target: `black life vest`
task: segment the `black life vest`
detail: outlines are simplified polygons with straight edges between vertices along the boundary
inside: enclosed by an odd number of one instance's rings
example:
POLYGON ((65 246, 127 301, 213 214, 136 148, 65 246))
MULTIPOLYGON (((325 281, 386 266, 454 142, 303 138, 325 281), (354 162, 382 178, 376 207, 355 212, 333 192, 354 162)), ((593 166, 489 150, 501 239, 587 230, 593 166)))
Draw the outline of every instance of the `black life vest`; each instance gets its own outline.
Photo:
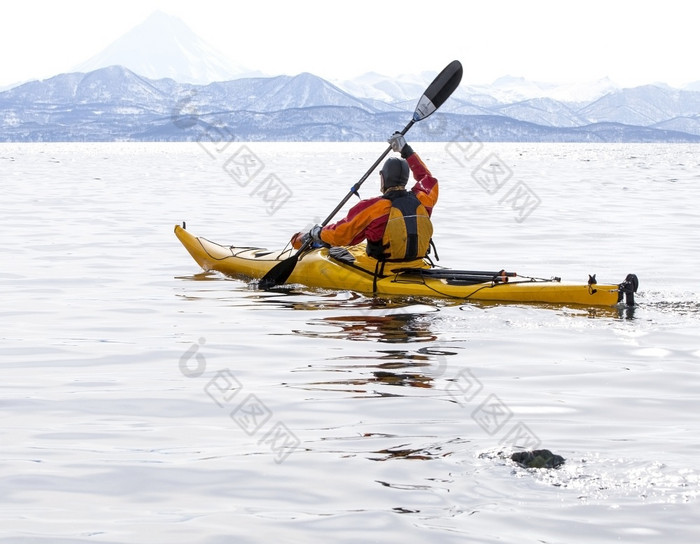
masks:
POLYGON ((368 241, 367 248, 368 255, 382 261, 409 261, 424 257, 428 252, 433 231, 432 223, 425 207, 413 192, 404 190, 392 190, 382 196, 392 202, 387 223, 381 241, 377 242, 368 241))

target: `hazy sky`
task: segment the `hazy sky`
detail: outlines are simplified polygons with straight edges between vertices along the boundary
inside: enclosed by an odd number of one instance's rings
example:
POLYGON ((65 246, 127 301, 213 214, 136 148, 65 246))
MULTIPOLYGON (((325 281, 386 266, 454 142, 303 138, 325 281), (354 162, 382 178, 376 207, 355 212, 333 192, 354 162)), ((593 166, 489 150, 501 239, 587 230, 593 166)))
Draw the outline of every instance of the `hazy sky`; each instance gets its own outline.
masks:
POLYGON ((300 0, 201 1, 155 0, 84 1, 80 0, 3 1, 0 19, 1 86, 32 79, 43 79, 70 70, 99 52, 158 9, 181 18, 194 31, 237 64, 272 75, 310 72, 328 79, 348 79, 370 71, 391 75, 438 70, 455 58, 464 64, 464 83, 487 83, 507 74, 545 82, 585 82, 608 76, 619 85, 628 86, 661 81, 677 86, 700 80, 700 35, 694 2, 686 0, 503 0, 460 1, 354 0, 347 2, 300 0))

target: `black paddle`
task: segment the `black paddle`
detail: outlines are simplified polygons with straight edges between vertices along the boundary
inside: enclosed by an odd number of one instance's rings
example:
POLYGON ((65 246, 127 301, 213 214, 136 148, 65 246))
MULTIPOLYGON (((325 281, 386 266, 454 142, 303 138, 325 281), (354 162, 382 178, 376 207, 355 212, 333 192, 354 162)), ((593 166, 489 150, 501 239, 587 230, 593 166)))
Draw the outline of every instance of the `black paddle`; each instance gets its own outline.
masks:
MULTIPOLYGON (((436 111, 449 97, 460 83, 463 71, 461 63, 455 60, 445 67, 424 92, 417 105, 412 119, 401 132, 402 136, 417 122, 424 119, 436 111)), ((311 240, 307 239, 295 254, 274 266, 259 282, 258 287, 265 290, 285 283, 292 273, 300 256, 311 245, 311 240)), ((336 207, 322 223, 321 227, 326 226, 335 215, 353 195, 358 193, 360 187, 392 149, 389 146, 336 207)))

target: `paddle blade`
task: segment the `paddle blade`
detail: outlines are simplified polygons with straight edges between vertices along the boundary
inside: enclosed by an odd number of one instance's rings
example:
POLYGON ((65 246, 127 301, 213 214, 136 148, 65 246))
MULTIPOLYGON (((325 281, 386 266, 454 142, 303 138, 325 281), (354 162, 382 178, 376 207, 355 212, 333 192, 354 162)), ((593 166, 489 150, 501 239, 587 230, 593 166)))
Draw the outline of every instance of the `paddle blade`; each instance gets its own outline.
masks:
POLYGON ((276 265, 263 276, 258 283, 258 288, 264 290, 272 288, 285 283, 292 273, 298 261, 299 254, 298 251, 295 255, 282 261, 276 265))
POLYGON ((446 66, 434 80, 427 89, 419 101, 414 113, 413 118, 415 122, 419 121, 427 117, 436 111, 449 97, 459 85, 461 81, 463 70, 461 63, 456 60, 446 66))

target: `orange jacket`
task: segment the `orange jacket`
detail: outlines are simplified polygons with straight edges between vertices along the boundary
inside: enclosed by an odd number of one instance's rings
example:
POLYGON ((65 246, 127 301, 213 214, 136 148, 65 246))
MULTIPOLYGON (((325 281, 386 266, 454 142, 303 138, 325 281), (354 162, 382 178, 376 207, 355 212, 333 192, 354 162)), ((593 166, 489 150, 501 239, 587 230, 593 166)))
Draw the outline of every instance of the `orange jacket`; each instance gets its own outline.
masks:
MULTIPOLYGON (((345 218, 333 224, 325 226, 320 233, 322 241, 333 246, 354 245, 366 240, 373 242, 381 241, 385 230, 392 202, 381 196, 372 198, 361 201, 351 208, 345 218)), ((415 152, 406 159, 416 182, 411 190, 425 207, 430 215, 438 199, 438 181, 432 175, 417 153, 415 152)))

